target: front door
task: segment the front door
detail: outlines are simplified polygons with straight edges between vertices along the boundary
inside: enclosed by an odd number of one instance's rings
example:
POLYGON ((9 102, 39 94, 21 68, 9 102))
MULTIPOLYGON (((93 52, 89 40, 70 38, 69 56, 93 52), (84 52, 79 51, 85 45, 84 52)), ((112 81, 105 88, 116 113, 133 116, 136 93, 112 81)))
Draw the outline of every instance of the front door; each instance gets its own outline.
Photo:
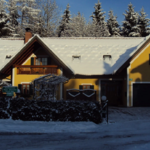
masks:
POLYGON ((122 104, 122 81, 112 81, 102 80, 101 83, 101 90, 102 88, 101 92, 101 96, 105 95, 106 96, 108 101, 108 105, 113 106, 117 106, 122 104))

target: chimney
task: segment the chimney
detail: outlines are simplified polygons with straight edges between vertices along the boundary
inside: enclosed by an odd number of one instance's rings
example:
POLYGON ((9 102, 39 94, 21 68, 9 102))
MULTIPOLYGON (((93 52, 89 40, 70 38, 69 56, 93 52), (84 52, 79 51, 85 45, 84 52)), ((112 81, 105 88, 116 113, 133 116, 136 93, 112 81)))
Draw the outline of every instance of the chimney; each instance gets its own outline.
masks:
POLYGON ((25 30, 26 30, 25 34, 25 38, 24 43, 27 43, 28 41, 32 36, 32 34, 30 28, 26 28, 25 30))

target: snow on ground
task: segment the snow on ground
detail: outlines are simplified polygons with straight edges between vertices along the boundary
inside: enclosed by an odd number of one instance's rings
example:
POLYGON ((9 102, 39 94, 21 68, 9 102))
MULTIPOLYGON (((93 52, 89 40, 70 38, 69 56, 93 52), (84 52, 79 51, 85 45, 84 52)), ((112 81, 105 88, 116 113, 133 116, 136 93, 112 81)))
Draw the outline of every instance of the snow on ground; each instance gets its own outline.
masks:
POLYGON ((100 124, 96 124, 92 122, 53 122, 23 121, 17 120, 19 121, 14 121, 10 119, 8 120, 0 120, 0 149, 5 150, 3 149, 16 150, 50 150, 81 150, 79 149, 88 150, 93 150, 91 149, 99 150, 101 149, 106 150, 150 150, 150 129, 149 131, 150 124, 150 107, 137 108, 129 108, 113 107, 109 107, 109 120, 108 125, 105 120, 100 124))
POLYGON ((150 119, 149 121, 150 115, 150 107, 135 107, 129 108, 113 107, 109 107, 109 116, 108 125, 105 120, 100 124, 96 124, 92 122, 57 122, 59 121, 54 122, 52 121, 48 122, 36 121, 24 121, 18 120, 4 119, 0 119, 0 132, 7 132, 26 133, 46 133, 65 132, 98 132, 98 131, 112 128, 116 129, 116 127, 119 128, 121 127, 122 129, 125 125, 126 128, 131 128, 138 123, 139 126, 141 126, 145 127, 147 125, 145 124, 150 124, 150 119))

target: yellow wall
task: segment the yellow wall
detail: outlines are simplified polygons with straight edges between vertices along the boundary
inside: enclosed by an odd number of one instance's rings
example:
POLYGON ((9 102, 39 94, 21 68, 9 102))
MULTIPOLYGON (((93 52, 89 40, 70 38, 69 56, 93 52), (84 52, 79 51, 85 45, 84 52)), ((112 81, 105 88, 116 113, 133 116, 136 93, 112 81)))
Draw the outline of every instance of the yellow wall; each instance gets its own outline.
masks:
POLYGON ((132 83, 135 82, 150 82, 150 70, 149 57, 150 51, 150 47, 149 45, 144 49, 143 49, 141 53, 136 57, 134 57, 136 58, 132 60, 134 61, 131 61, 129 69, 129 79, 132 79, 132 81, 129 81, 129 106, 133 105, 132 104, 131 100, 132 92, 132 83))
MULTIPOLYGON (((46 74, 17 74, 17 68, 14 68, 14 77, 13 86, 17 86, 18 88, 18 84, 21 84, 21 82, 30 82, 30 83, 35 79, 41 77, 39 76, 43 76, 46 74)), ((32 54, 23 65, 30 65, 31 63, 31 57, 36 57, 34 56, 36 55, 32 54)), ((60 69, 58 69, 58 75, 60 75, 60 69)), ((59 98, 58 95, 57 93, 57 98, 59 98)), ((59 88, 58 91, 59 93, 59 88)))
POLYGON ((66 99, 66 90, 69 89, 79 89, 79 85, 85 84, 87 84, 85 83, 90 84, 94 85, 94 90, 96 90, 96 97, 98 102, 99 98, 99 93, 98 92, 99 88, 98 85, 99 87, 98 83, 98 79, 85 79, 81 78, 83 79, 70 79, 67 84, 66 82, 64 85, 64 99, 66 99))

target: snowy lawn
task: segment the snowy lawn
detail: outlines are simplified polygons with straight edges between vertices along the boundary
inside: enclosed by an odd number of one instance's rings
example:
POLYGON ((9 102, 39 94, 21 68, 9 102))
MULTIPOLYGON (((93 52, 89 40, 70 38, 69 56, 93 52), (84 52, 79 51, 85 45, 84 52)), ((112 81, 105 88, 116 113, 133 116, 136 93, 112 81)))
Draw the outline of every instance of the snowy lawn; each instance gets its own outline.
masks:
POLYGON ((134 129, 137 130, 142 127, 145 128, 150 126, 150 107, 146 107, 138 108, 140 107, 131 108, 111 107, 109 107, 109 117, 108 125, 105 120, 101 123, 100 124, 96 124, 92 122, 61 122, 57 121, 55 122, 51 121, 47 122, 37 121, 26 121, 6 119, 0 119, 0 132, 6 132, 25 133, 46 133, 65 132, 106 132, 111 131, 110 134, 112 132, 112 135, 115 131, 116 130, 120 130, 120 131, 124 128, 133 130, 133 126, 135 127, 134 129))
POLYGON ((91 149, 98 150, 102 149, 105 150, 150 150, 150 129, 149 131, 150 123, 150 108, 126 108, 110 107, 109 110, 109 121, 108 125, 105 120, 100 124, 96 124, 92 122, 51 122, 53 121, 48 122, 34 121, 8 120, 0 119, 0 149, 19 150, 79 150, 81 149, 86 150, 93 150, 91 149), (42 134, 46 132, 48 134, 42 134))

